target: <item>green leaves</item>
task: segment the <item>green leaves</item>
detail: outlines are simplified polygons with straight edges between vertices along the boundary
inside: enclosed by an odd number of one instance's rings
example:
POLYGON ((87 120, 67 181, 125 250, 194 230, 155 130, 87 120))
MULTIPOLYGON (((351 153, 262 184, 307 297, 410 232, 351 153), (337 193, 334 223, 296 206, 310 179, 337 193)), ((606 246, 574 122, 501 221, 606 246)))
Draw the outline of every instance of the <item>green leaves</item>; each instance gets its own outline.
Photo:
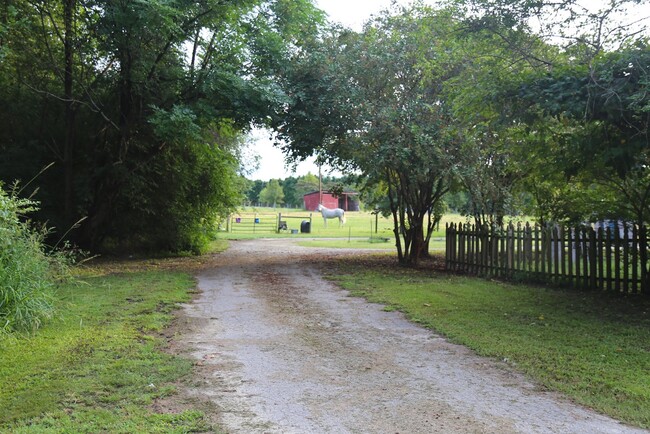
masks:
POLYGON ((285 195, 282 187, 277 179, 272 179, 261 191, 259 194, 259 202, 271 206, 275 207, 277 205, 283 204, 285 195))
MULTIPOLYGON (((556 203, 562 210, 560 214, 573 215, 573 219, 604 217, 625 217, 640 223, 647 223, 650 213, 647 195, 647 155, 649 147, 647 135, 650 118, 647 111, 649 99, 647 92, 648 72, 644 66, 650 61, 650 49, 647 43, 637 42, 623 49, 601 55, 589 66, 569 64, 521 86, 520 90, 522 113, 528 115, 517 117, 529 125, 531 132, 536 132, 538 137, 547 137, 544 144, 540 141, 529 141, 530 146, 542 146, 536 154, 547 154, 541 160, 546 162, 533 171, 538 180, 534 185, 547 185, 554 178, 558 191, 566 192, 566 181, 570 179, 581 188, 582 196, 561 193, 564 203, 556 203), (556 177, 548 173, 549 164, 563 176, 556 177), (581 209, 582 215, 575 213, 581 209)), ((540 208, 548 208, 548 199, 555 195, 543 193, 547 205, 539 203, 540 208)), ((559 216, 557 211, 545 214, 559 216)))
POLYGON ((434 208, 448 187, 458 143, 454 133, 449 130, 452 122, 449 110, 441 91, 447 78, 448 55, 443 34, 453 26, 447 14, 415 7, 392 16, 383 14, 370 23, 361 34, 345 31, 334 31, 311 51, 295 57, 287 78, 288 92, 292 100, 277 124, 281 138, 288 142, 285 149, 296 160, 316 153, 331 164, 354 169, 364 178, 369 190, 384 190, 389 196, 388 208, 395 214, 395 233, 399 235, 408 227, 404 249, 398 247, 399 259, 405 263, 415 263, 422 252, 433 222, 423 223, 427 211, 434 208))
POLYGON ((190 108, 177 106, 175 105, 168 111, 156 107, 152 107, 153 113, 149 121, 153 126, 156 137, 162 142, 168 142, 176 144, 180 144, 189 141, 196 141, 201 139, 201 128, 196 123, 197 118, 190 108))
POLYGON ((26 214, 35 210, 35 202, 28 200, 22 200, 6 193, 0 185, 0 335, 17 331, 30 333, 39 328, 44 320, 53 317, 53 304, 54 273, 53 258, 47 255, 43 243, 44 233, 33 228, 21 220, 26 214))
POLYGON ((288 101, 275 76, 286 69, 286 58, 318 38, 322 17, 311 1, 260 0, 150 1, 103 2, 94 0, 29 2, 21 0, 8 5, 0 31, 0 103, 0 152, 7 157, 0 162, 0 177, 7 182, 32 178, 41 166, 55 161, 54 168, 36 181, 44 207, 37 217, 53 222, 63 233, 72 221, 88 216, 80 230, 71 232, 78 243, 94 250, 152 249, 201 251, 216 219, 233 209, 240 197, 238 149, 251 125, 268 125, 271 119, 288 101))

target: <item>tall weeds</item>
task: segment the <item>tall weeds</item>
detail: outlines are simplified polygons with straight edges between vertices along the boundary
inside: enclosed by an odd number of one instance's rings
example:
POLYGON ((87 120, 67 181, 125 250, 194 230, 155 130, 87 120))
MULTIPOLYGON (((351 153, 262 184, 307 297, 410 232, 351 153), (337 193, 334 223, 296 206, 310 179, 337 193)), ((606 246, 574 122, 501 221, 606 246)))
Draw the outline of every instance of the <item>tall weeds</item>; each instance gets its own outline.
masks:
POLYGON ((60 259, 46 253, 43 241, 46 229, 39 230, 31 226, 25 216, 37 208, 37 203, 31 200, 18 198, 15 194, 6 192, 0 184, 0 335, 16 332, 32 332, 39 328, 43 320, 53 316, 53 295, 55 279, 59 269, 60 259))

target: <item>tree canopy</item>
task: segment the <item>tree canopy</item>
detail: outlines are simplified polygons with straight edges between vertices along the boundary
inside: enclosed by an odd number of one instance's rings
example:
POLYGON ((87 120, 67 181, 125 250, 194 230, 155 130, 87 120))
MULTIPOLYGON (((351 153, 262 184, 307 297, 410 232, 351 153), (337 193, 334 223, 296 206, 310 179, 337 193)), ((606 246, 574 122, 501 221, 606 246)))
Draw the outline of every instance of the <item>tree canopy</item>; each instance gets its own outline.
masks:
POLYGON ((277 179, 271 179, 267 185, 259 192, 259 202, 268 206, 275 207, 284 203, 285 194, 282 187, 277 179))
MULTIPOLYGON (((145 2, 81 0, 43 1, 15 0, 3 3, 0 26, 0 182, 28 181, 42 207, 38 215, 63 233, 83 219, 72 235, 79 244, 93 250, 147 249, 201 252, 216 221, 240 204, 246 192, 251 203, 264 191, 264 202, 280 203, 280 194, 269 195, 269 186, 246 181, 241 170, 243 136, 253 125, 272 128, 285 155, 294 162, 316 154, 319 161, 355 174, 366 190, 371 205, 393 216, 399 262, 412 265, 428 252, 428 239, 444 208, 444 195, 451 190, 467 202, 462 207, 481 227, 501 223, 507 214, 524 209, 544 223, 563 221, 579 222, 608 217, 632 219, 641 225, 650 221, 650 177, 648 173, 648 33, 643 21, 614 19, 625 9, 649 0, 612 0, 599 9, 585 8, 579 1, 450 0, 438 9, 415 4, 405 8, 394 5, 368 22, 361 33, 328 25, 311 0, 278 0, 145 2)), ((286 203, 296 205, 304 193, 316 188, 314 176, 277 181, 286 203)))
POLYGON ((229 212, 240 203, 238 148, 243 134, 254 124, 264 125, 285 99, 274 78, 285 66, 283 59, 316 36, 323 16, 308 0, 293 1, 279 0, 149 2, 76 0, 34 2, 19 0, 4 3, 1 16, 0 111, 0 175, 4 181, 29 180, 52 161, 56 164, 33 182, 43 206, 40 215, 64 232, 82 217, 88 217, 73 234, 77 242, 90 249, 141 248, 199 251, 205 244, 206 230, 214 220, 229 212))
POLYGON ((297 53, 283 78, 289 102, 275 125, 286 152, 296 160, 314 154, 334 165, 357 170, 377 205, 393 213, 399 261, 413 264, 425 251, 427 236, 444 206, 439 200, 448 189, 466 190, 467 211, 481 227, 501 223, 506 214, 525 208, 544 223, 563 220, 577 222, 609 216, 632 217, 639 223, 647 222, 648 191, 646 187, 647 117, 647 35, 638 23, 616 21, 616 14, 639 1, 614 0, 599 10, 585 8, 573 0, 545 2, 486 0, 449 1, 446 8, 433 9, 417 4, 404 9, 396 6, 367 23, 361 34, 342 29, 333 29, 306 51, 297 53))
POLYGON ((333 32, 317 49, 295 59, 290 76, 292 102, 278 127, 282 137, 292 144, 289 151, 296 159, 315 151, 328 161, 357 170, 368 187, 383 185, 388 198, 388 209, 393 216, 400 263, 414 263, 428 251, 428 240, 439 217, 430 211, 435 210, 451 183, 452 168, 456 161, 459 141, 453 130, 449 107, 442 93, 443 84, 453 70, 448 68, 443 35, 449 31, 449 13, 410 10, 394 15, 384 14, 368 25, 363 33, 333 32))

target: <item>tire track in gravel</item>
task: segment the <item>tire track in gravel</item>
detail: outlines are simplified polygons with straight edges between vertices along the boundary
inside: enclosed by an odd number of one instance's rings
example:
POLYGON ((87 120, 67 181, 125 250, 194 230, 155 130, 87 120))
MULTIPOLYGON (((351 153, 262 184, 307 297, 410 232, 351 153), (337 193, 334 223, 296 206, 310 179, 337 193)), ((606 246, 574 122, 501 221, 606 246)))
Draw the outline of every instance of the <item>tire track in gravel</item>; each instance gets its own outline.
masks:
POLYGON ((178 337, 182 349, 197 360, 197 379, 184 392, 191 397, 211 400, 216 408, 215 419, 230 433, 623 433, 646 433, 577 406, 552 393, 543 392, 504 365, 478 357, 464 347, 451 344, 433 333, 406 321, 399 312, 384 312, 380 306, 350 296, 322 278, 315 263, 321 255, 329 256, 351 254, 343 250, 310 249, 299 247, 290 240, 233 241, 229 250, 215 258, 215 266, 197 275, 201 294, 195 302, 184 306, 182 315, 187 326, 178 337))

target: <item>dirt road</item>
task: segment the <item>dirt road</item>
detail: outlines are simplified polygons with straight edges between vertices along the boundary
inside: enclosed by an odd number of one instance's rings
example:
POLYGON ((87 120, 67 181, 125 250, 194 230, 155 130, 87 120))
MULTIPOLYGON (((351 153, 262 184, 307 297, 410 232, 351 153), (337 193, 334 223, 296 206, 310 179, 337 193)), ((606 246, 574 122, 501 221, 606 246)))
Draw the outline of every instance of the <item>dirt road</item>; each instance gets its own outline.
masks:
POLYGON ((217 409, 217 420, 230 433, 639 433, 647 431, 633 429, 570 403, 555 395, 541 391, 504 365, 478 357, 463 347, 451 344, 431 332, 406 321, 399 312, 383 312, 382 307, 351 296, 321 278, 317 265, 321 256, 342 255, 351 252, 302 248, 287 240, 234 241, 230 249, 216 258, 215 265, 198 276, 201 294, 195 302, 184 307, 183 320, 188 327, 177 339, 188 353, 197 360, 199 378, 185 391, 190 395, 211 400, 217 409))

